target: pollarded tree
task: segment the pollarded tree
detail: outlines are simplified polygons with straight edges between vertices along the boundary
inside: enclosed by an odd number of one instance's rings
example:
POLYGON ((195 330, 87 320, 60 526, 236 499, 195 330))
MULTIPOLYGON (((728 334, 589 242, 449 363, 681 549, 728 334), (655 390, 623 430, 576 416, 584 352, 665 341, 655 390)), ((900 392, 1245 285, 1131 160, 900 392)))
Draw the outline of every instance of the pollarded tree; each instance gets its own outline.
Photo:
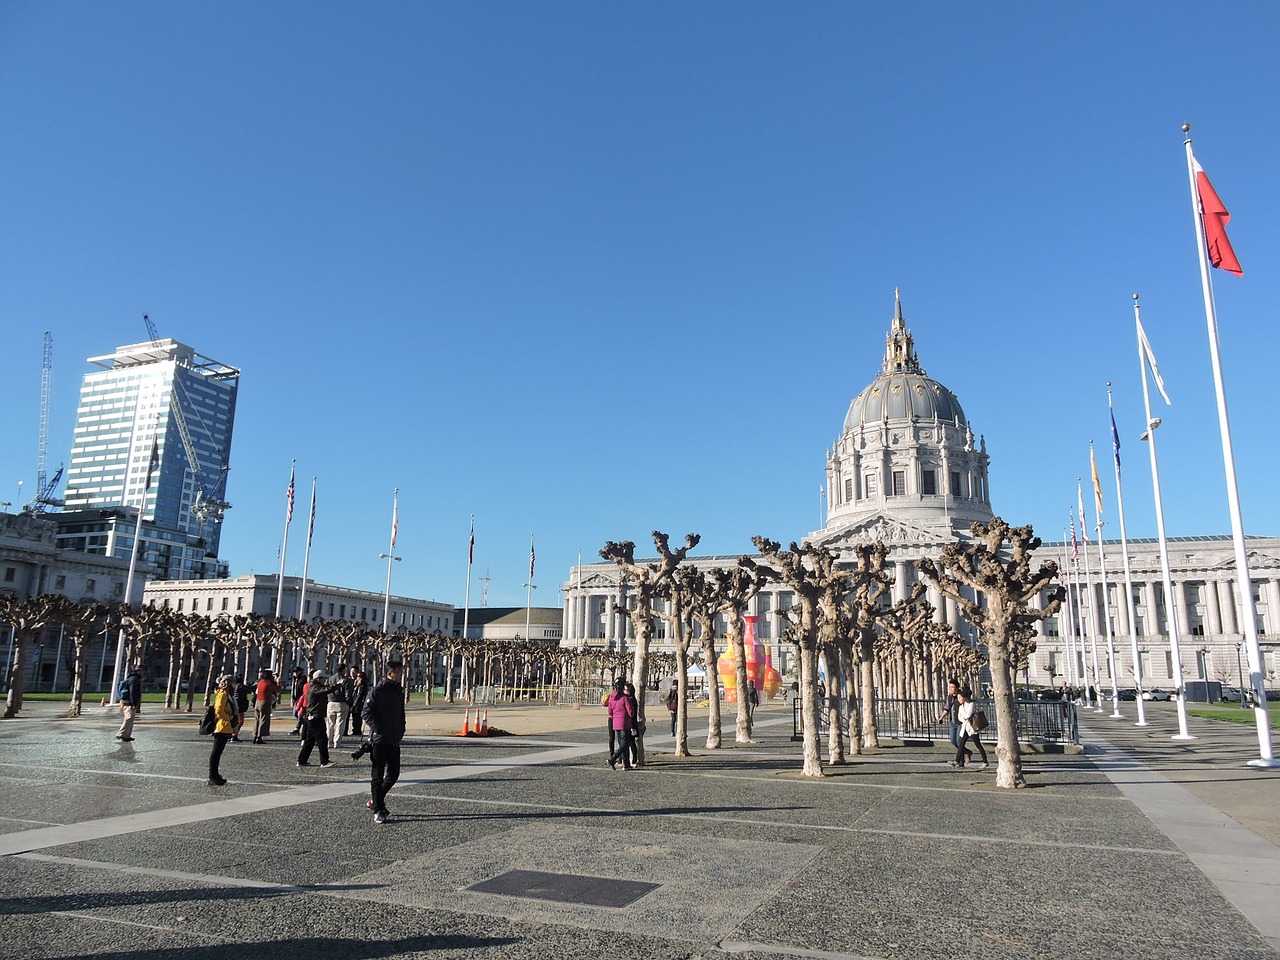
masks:
POLYGON ((905 700, 918 695, 913 675, 918 659, 917 654, 923 647, 923 640, 934 617, 934 607, 922 596, 926 588, 922 581, 917 581, 908 596, 896 602, 881 613, 879 624, 891 652, 897 680, 896 697, 905 700))
POLYGON ((1063 589, 1056 584, 1057 566, 1053 560, 1043 562, 1037 572, 1031 572, 1031 555, 1041 544, 1030 525, 1011 527, 997 516, 988 525, 976 521, 971 528, 973 542, 953 543, 945 547, 937 563, 927 558, 917 561, 917 568, 946 596, 953 598, 968 621, 978 629, 987 647, 997 721, 997 785, 1005 789, 1026 786, 1019 751, 1013 665, 1036 622, 1056 613, 1064 598, 1063 589), (1028 602, 1044 593, 1048 598, 1042 608, 1032 608, 1028 602), (982 602, 966 597, 965 588, 973 592, 982 602))
POLYGON ((871 544, 856 544, 852 550, 854 563, 849 575, 850 585, 843 611, 856 642, 860 669, 862 745, 867 748, 878 748, 878 731, 875 718, 875 646, 877 634, 876 628, 882 613, 882 600, 891 590, 894 580, 886 562, 887 549, 882 541, 871 544))
POLYGON ((745 611, 750 601, 767 582, 766 571, 744 556, 734 569, 713 568, 707 575, 713 590, 711 601, 716 610, 725 614, 728 625, 729 645, 735 655, 735 672, 738 703, 735 740, 739 743, 752 743, 753 712, 748 682, 745 642, 745 611))
POLYGON ((615 605, 615 611, 630 617, 635 635, 632 669, 632 682, 637 692, 638 708, 636 748, 637 765, 644 765, 645 699, 651 663, 649 646, 652 638, 653 604, 661 587, 687 555, 700 541, 700 534, 687 534, 684 546, 674 551, 669 548, 669 535, 653 530, 652 537, 661 557, 658 563, 638 564, 634 558, 635 544, 630 541, 616 542, 608 541, 600 552, 602 558, 618 565, 621 576, 631 585, 636 602, 631 610, 615 605))
POLYGON ((675 671, 678 695, 675 731, 674 756, 689 757, 687 731, 689 645, 692 637, 695 611, 705 593, 705 582, 698 570, 685 566, 678 569, 657 587, 657 596, 665 602, 666 609, 655 608, 655 615, 668 624, 676 663, 675 671))
POLYGON ((777 580, 787 585, 795 595, 796 601, 788 612, 789 632, 797 647, 800 666, 800 690, 803 737, 803 775, 808 776, 823 776, 819 750, 819 734, 816 697, 817 689, 817 655, 820 639, 820 601, 834 579, 841 576, 835 569, 836 556, 829 549, 806 542, 802 547, 792 542, 788 550, 782 551, 779 543, 756 535, 752 541, 777 580))
POLYGON ((74 664, 71 703, 65 717, 77 717, 81 715, 88 648, 92 640, 100 634, 104 634, 116 610, 100 603, 76 604, 68 599, 58 617, 64 627, 64 636, 72 641, 74 664))
POLYGON ((3 718, 8 719, 15 717, 21 709, 25 693, 26 648, 46 625, 56 621, 65 601, 61 595, 44 594, 21 600, 8 597, 0 598, 0 621, 10 624, 13 630, 12 645, 13 653, 8 680, 9 686, 3 718))

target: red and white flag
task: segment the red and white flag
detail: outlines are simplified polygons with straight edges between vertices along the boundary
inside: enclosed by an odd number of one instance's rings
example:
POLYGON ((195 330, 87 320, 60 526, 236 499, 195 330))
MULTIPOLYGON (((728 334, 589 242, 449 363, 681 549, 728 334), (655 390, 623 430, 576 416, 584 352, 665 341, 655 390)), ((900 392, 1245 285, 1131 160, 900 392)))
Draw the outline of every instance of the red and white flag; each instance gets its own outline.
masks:
POLYGON ((398 493, 393 499, 393 517, 391 533, 390 547, 393 552, 396 545, 398 533, 398 493))
POLYGON ((291 475, 289 484, 287 490, 287 506, 286 525, 291 524, 295 501, 295 468, 291 466, 291 475))
POLYGON ((1244 274, 1227 236, 1226 226, 1230 219, 1230 215, 1209 180, 1203 169, 1192 154, 1191 160, 1200 208, 1200 215, 1209 258, 1213 266, 1239 276, 1244 274))
POLYGON ((468 562, 469 566, 473 564, 474 556, 474 518, 472 515, 470 527, 469 549, 468 562))
POLYGON ((534 539, 531 534, 530 562, 529 567, 529 579, 531 583, 534 578, 535 558, 534 539))

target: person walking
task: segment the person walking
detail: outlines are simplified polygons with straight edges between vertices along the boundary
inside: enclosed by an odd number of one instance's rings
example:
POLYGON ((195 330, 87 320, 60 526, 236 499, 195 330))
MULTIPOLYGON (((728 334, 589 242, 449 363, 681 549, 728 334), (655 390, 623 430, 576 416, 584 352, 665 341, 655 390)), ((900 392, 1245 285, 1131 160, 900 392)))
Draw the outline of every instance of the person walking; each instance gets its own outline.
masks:
POLYGON ((610 723, 617 745, 615 750, 611 753, 607 762, 611 769, 617 769, 616 764, 620 758, 623 762, 623 770, 627 772, 631 770, 631 752, 632 732, 636 723, 636 707, 634 698, 627 695, 625 681, 620 679, 614 693, 610 695, 607 706, 609 711, 610 723))
POLYGON ((269 734, 272 713, 281 693, 280 684, 275 680, 273 671, 264 668, 260 672, 260 677, 255 689, 255 721, 253 743, 260 745, 269 734))
POLYGON ((971 757, 965 745, 972 741, 982 759, 978 769, 985 770, 989 767, 988 758, 980 738, 980 733, 972 721, 977 708, 972 699, 972 690, 966 686, 957 691, 958 708, 957 713, 960 730, 960 738, 958 742, 956 755, 951 765, 957 767, 964 767, 971 757))
POLYGON ((350 707, 346 735, 363 736, 362 712, 369 690, 368 677, 366 673, 352 665, 350 672, 351 690, 350 707))
POLYGON ((365 701, 362 713, 362 720, 368 731, 372 764, 371 773, 371 796, 366 806, 373 811, 375 824, 385 823, 390 815, 385 802, 387 794, 397 781, 400 773, 401 744, 405 731, 405 696, 402 684, 403 663, 393 660, 388 663, 386 677, 375 685, 365 701))
MULTIPOLYGON (((942 711, 938 717, 938 722, 942 722, 945 718, 950 718, 949 729, 949 739, 953 747, 960 748, 960 723, 957 715, 959 706, 958 697, 959 687, 958 680, 950 677, 947 682, 947 694, 942 711)), ((966 750, 964 759, 968 760, 969 754, 966 750)))
POLYGON ((295 729, 289 734, 292 736, 301 734, 304 723, 304 717, 301 707, 301 703, 305 693, 305 688, 308 683, 304 667, 298 666, 294 668, 291 684, 291 702, 296 720, 295 729))
POLYGON ((328 702, 328 688, 324 671, 318 669, 313 672, 310 682, 303 689, 303 727, 301 737, 301 748, 296 762, 299 767, 308 766, 313 747, 318 747, 321 767, 326 768, 334 765, 329 757, 325 725, 328 702))
POLYGON ((237 713, 233 733, 232 742, 241 742, 239 735, 246 718, 249 708, 249 689, 241 677, 237 676, 234 679, 234 699, 237 713))
POLYGON ((134 739, 132 735, 133 726, 137 716, 141 711, 142 679, 141 670, 135 667, 130 673, 126 680, 122 682, 119 700, 123 717, 121 725, 115 738, 123 742, 130 742, 134 739))
POLYGON ((208 786, 223 787, 227 782, 220 774, 220 760, 226 745, 234 735, 236 716, 235 699, 235 678, 230 675, 225 675, 219 678, 213 705, 216 718, 216 724, 212 737, 213 741, 209 761, 208 786))
POLYGON ((349 702, 351 694, 351 684, 349 678, 338 672, 334 677, 328 688, 328 704, 326 716, 326 736, 331 747, 335 749, 340 746, 340 741, 345 732, 345 728, 349 718, 349 702))
POLYGON ((678 712, 678 680, 673 680, 669 691, 665 699, 665 704, 670 714, 671 730, 671 735, 675 737, 678 712))

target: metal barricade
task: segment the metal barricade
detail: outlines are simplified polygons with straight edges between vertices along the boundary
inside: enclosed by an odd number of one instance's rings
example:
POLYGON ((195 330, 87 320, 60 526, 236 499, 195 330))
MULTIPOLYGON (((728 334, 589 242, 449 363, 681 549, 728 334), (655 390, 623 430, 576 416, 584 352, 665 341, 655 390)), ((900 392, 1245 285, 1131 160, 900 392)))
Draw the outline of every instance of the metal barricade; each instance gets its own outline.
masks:
MULTIPOLYGON (((876 724, 878 736, 883 739, 902 741, 906 743, 948 741, 950 737, 950 720, 946 718, 939 722, 938 717, 942 710, 940 703, 932 700, 878 698, 876 702, 876 724)), ((1038 701, 1016 700, 1018 739, 1023 742, 1079 743, 1078 719, 1075 704, 1065 701, 1038 701)), ((991 742, 996 738, 998 730, 996 712, 991 699, 974 700, 978 710, 984 711, 990 725, 981 733, 984 741, 991 742)), ((800 702, 797 697, 793 702, 793 740, 803 739, 800 702)), ((819 702, 819 738, 826 738, 829 734, 829 712, 824 702, 819 702)), ((850 710, 860 710, 860 705, 855 700, 850 706, 850 710)))

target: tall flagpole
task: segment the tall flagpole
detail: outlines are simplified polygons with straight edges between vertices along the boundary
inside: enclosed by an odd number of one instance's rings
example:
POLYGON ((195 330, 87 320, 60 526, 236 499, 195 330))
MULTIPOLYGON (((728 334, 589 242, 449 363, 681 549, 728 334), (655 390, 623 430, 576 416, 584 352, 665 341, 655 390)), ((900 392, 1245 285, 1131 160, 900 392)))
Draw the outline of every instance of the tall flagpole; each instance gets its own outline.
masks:
MULTIPOLYGON (((402 559, 394 555, 398 534, 398 486, 393 490, 393 514, 388 552, 379 556, 387 561, 386 587, 384 597, 384 615, 382 627, 383 638, 389 636, 389 612, 391 585, 392 563, 402 559)), ((384 654, 389 652, 384 650, 384 654)))
POLYGON ((1103 530, 1104 524, 1101 489, 1096 466, 1092 440, 1090 440, 1091 475, 1095 493, 1095 509, 1097 545, 1099 554, 1101 588, 1102 588, 1102 612, 1105 630, 1108 663, 1112 684, 1112 718, 1122 717, 1119 707, 1118 674, 1113 629, 1110 615, 1109 588, 1106 572, 1106 558, 1104 546, 1103 530))
POLYGON ((1066 547, 1066 532, 1064 528, 1062 559, 1058 572, 1060 585, 1062 585, 1065 593, 1065 608, 1067 655, 1067 668, 1065 672, 1068 688, 1072 688, 1077 685, 1075 676, 1076 670, 1074 635, 1075 631, 1074 614, 1074 607, 1070 590, 1070 583, 1065 574, 1069 570, 1066 547))
MULTIPOLYGON (((143 516, 146 506, 147 495, 152 486, 154 473, 159 464, 158 439, 160 416, 157 415, 153 435, 144 490, 138 506, 133 541, 130 554, 130 561, 122 605, 128 607, 132 606, 132 594, 140 545, 143 516)), ((118 632, 117 647, 109 703, 114 706, 118 701, 118 690, 124 669, 125 641, 125 633, 121 628, 118 632)), ((126 483, 129 472, 126 468, 126 483)))
POLYGON ((313 476, 308 527, 302 574, 302 582, 299 596, 297 617, 300 621, 305 615, 305 598, 309 567, 309 557, 312 544, 316 511, 316 477, 313 476))
POLYGON ((284 577, 287 553, 288 537, 295 501, 295 482, 296 460, 291 460, 291 472, 289 485, 286 492, 287 503, 281 552, 277 595, 275 609, 275 617, 277 621, 281 618, 282 610, 284 577))
POLYGON ((1164 596, 1165 615, 1172 661, 1179 726, 1179 733, 1172 738, 1178 740, 1198 739, 1188 732, 1184 684, 1179 643, 1180 617, 1173 591, 1163 513, 1161 489, 1159 478, 1155 433, 1162 421, 1152 417, 1147 372, 1149 363, 1163 397, 1168 401, 1141 323, 1139 304, 1135 298, 1135 314, 1147 429, 1139 439, 1148 441, 1164 596))
POLYGON ((464 628, 462 636, 464 640, 468 637, 469 629, 469 620, 470 598, 471 578, 474 554, 474 515, 471 515, 469 545, 467 569, 467 577, 465 593, 464 620, 464 628))
MULTIPOLYGON (((1083 553, 1084 559, 1084 581, 1088 594, 1087 615, 1087 624, 1095 694, 1094 699, 1095 712, 1102 713, 1102 691, 1101 678, 1098 660, 1096 598, 1089 561, 1085 514, 1083 503, 1081 481, 1078 477, 1078 504, 1081 533, 1085 546, 1083 553)), ((1082 611, 1087 607, 1082 598, 1081 605, 1082 611)))
POLYGON ((1082 704, 1088 706, 1090 685, 1089 679, 1088 653, 1085 624, 1084 596, 1080 581, 1080 568, 1078 544, 1076 539, 1074 511, 1069 507, 1069 520, 1072 536, 1072 577, 1076 595, 1075 607, 1077 638, 1080 656, 1079 665, 1079 675, 1082 687, 1082 704))
MULTIPOLYGON (((1248 763, 1253 766, 1266 767, 1280 766, 1273 756, 1270 734, 1270 720, 1266 705, 1263 668, 1257 632, 1256 611, 1253 600, 1252 583, 1245 543, 1223 377, 1220 359, 1216 316, 1203 217, 1204 212, 1188 123, 1181 128, 1187 136, 1184 142, 1187 159, 1194 221, 1216 398, 1235 557, 1238 609, 1244 625, 1245 644, 1255 702, 1255 714, 1260 756, 1248 763)), ((1221 239, 1225 242, 1225 231, 1221 239)))
POLYGON ((531 611, 531 602, 532 590, 537 588, 534 583, 535 556, 533 535, 531 534, 529 577, 528 582, 524 585, 527 589, 526 626, 525 640, 529 643, 530 637, 531 611))
POLYGON ((1127 537, 1121 477, 1120 441, 1112 406, 1111 384, 1108 380, 1108 403, 1114 451, 1114 469, 1121 543, 1127 614, 1130 628, 1132 662, 1136 694, 1135 699, 1138 718, 1135 725, 1147 726, 1143 697, 1143 682, 1137 633, 1136 605, 1134 601, 1130 557, 1127 544, 1127 537))

